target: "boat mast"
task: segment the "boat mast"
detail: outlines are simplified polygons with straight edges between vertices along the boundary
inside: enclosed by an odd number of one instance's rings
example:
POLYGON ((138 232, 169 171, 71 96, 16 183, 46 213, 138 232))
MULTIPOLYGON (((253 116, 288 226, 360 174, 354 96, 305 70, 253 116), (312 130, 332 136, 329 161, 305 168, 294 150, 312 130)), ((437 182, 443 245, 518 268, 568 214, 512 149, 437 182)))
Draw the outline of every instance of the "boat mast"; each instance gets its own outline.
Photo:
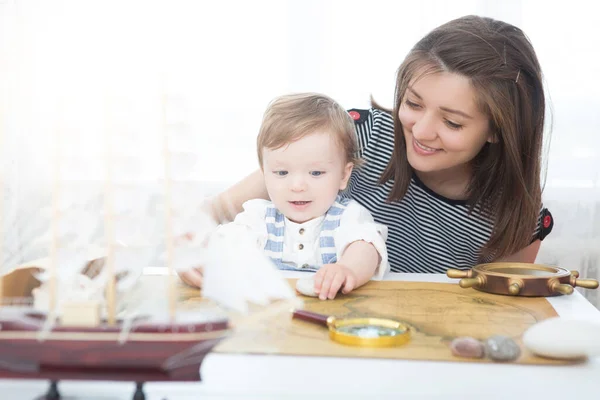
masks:
POLYGON ((165 203, 164 207, 165 211, 165 217, 166 251, 167 249, 166 259, 168 274, 168 289, 169 315, 172 323, 175 323, 176 311, 176 300, 175 273, 173 268, 174 254, 173 219, 172 189, 171 170, 171 153, 169 149, 169 144, 167 126, 167 116, 166 111, 167 103, 166 84, 164 74, 161 80, 161 90, 160 94, 161 100, 161 129, 163 136, 163 143, 164 165, 165 203))
MULTIPOLYGON (((0 169, 0 264, 0 270, 4 269, 4 251, 5 247, 4 236, 4 216, 5 212, 4 208, 5 188, 4 182, 6 167, 6 163, 5 161, 0 169)), ((4 145, 4 136, 5 122, 4 118, 5 106, 4 101, 0 99, 0 148, 2 151, 6 151, 4 145)), ((4 279, 0 277, 0 308, 3 304, 3 293, 4 279)))
POLYGON ((112 164, 111 136, 114 129, 114 124, 111 106, 107 96, 105 100, 105 157, 104 156, 105 168, 104 203, 104 223, 107 252, 104 268, 106 268, 107 277, 106 294, 107 320, 109 325, 114 325, 116 322, 116 285, 114 259, 115 259, 115 232, 114 209, 114 200, 112 180, 113 175, 112 164))
POLYGON ((62 136, 63 122, 63 118, 65 118, 64 100, 60 99, 58 101, 59 106, 56 115, 58 119, 54 134, 53 168, 52 204, 51 229, 52 235, 50 243, 50 262, 49 293, 49 300, 48 309, 50 313, 54 312, 57 305, 57 272, 58 250, 60 245, 59 241, 58 228, 60 215, 59 210, 60 182, 60 149, 62 136))

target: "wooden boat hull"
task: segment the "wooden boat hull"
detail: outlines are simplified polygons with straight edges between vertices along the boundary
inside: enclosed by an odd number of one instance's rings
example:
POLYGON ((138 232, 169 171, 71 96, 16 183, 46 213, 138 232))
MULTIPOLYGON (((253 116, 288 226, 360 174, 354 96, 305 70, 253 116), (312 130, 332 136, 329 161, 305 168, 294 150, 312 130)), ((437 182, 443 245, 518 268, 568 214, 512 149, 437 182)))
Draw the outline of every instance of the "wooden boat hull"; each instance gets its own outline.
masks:
POLYGON ((115 342, 73 341, 54 341, 20 340, 0 341, 0 376, 4 378, 38 378, 58 380, 75 379, 141 381, 196 381, 200 379, 199 368, 205 356, 222 338, 214 338, 196 342, 158 341, 136 342, 127 342, 121 345, 115 342))
POLYGON ((199 368, 206 354, 229 333, 229 328, 226 320, 207 323, 172 325, 147 324, 136 326, 125 336, 116 328, 101 327, 80 329, 59 327, 45 335, 38 329, 33 329, 36 322, 24 317, 16 321, 0 320, 0 377, 58 379, 122 380, 127 381, 196 381, 200 379, 199 368))

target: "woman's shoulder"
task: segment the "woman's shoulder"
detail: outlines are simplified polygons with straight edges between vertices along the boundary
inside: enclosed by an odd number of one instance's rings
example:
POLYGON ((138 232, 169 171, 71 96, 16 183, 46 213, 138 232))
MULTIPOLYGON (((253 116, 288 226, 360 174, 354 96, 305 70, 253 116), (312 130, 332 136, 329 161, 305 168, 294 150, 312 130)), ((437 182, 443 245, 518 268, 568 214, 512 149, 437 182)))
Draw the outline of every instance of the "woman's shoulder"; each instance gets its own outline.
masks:
POLYGON ((386 147, 393 147, 394 133, 394 121, 390 112, 379 108, 372 108, 368 109, 350 109, 348 112, 355 123, 356 132, 359 148, 360 157, 366 156, 367 150, 377 147, 383 144, 386 147))
POLYGON ((391 110, 384 110, 386 109, 372 107, 368 109, 361 109, 353 108, 348 110, 348 113, 351 117, 357 126, 365 126, 366 128, 377 129, 391 129, 393 132, 393 119, 391 110))

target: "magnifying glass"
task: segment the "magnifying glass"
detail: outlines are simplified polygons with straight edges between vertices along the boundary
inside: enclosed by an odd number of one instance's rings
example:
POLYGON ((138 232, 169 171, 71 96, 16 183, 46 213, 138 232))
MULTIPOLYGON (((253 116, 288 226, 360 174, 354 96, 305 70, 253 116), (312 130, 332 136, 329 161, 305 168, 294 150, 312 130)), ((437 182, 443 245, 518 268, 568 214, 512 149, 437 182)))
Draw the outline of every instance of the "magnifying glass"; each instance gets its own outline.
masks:
POLYGON ((302 320, 324 326, 329 329, 329 335, 331 340, 347 345, 365 347, 392 347, 402 345, 406 343, 410 340, 410 330, 407 325, 397 321, 387 319, 373 318, 345 318, 337 319, 333 316, 329 316, 304 310, 293 310, 293 318, 302 320))

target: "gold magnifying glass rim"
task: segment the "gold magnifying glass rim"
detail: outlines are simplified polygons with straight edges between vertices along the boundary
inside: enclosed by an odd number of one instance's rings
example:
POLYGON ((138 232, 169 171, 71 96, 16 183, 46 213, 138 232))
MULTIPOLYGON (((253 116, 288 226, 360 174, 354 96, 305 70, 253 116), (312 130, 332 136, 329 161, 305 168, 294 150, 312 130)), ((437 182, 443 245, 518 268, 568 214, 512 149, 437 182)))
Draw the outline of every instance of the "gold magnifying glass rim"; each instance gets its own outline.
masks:
POLYGON ((327 323, 331 339, 339 343, 348 345, 364 347, 392 347, 404 344, 409 341, 411 336, 409 326, 403 323, 394 320, 375 318, 347 318, 337 319, 334 317, 329 317, 327 323), (339 331, 339 328, 350 325, 364 325, 377 326, 392 329, 399 331, 397 335, 391 336, 369 337, 363 337, 339 331))

